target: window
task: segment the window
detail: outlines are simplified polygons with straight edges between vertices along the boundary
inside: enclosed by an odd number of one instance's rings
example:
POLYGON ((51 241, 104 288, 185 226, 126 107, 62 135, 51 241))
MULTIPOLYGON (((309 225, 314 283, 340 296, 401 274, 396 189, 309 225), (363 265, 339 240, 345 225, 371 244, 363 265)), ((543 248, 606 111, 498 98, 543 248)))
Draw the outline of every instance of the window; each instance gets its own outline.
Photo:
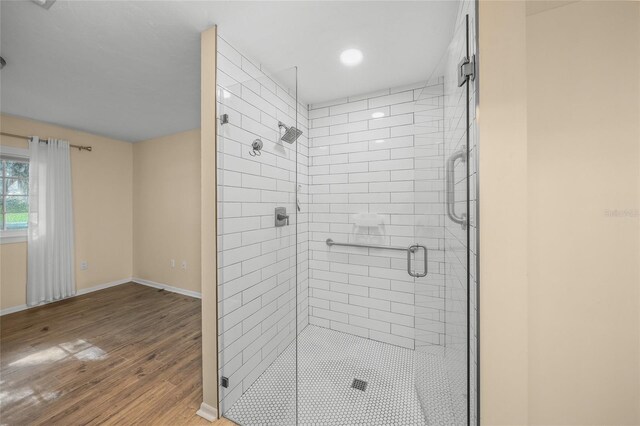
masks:
POLYGON ((28 224, 28 211, 29 163, 27 159, 2 157, 1 159, 0 172, 2 184, 0 188, 2 200, 0 208, 0 222, 1 230, 13 230, 26 229, 28 224))

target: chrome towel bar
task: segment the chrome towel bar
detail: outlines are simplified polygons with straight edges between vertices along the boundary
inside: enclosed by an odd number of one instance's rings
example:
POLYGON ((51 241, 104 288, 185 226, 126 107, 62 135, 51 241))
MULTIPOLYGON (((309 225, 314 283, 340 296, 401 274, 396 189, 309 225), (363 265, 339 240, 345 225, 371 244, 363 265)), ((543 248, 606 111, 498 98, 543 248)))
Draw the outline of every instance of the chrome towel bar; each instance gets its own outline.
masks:
POLYGON ((416 244, 405 248, 403 247, 364 244, 352 243, 338 243, 333 241, 333 239, 329 238, 325 241, 328 246, 344 246, 377 249, 383 249, 401 251, 407 251, 407 273, 413 277, 425 277, 428 272, 428 254, 426 246, 416 244), (420 249, 424 249, 424 272, 421 273, 412 271, 412 260, 411 253, 417 253, 420 249))

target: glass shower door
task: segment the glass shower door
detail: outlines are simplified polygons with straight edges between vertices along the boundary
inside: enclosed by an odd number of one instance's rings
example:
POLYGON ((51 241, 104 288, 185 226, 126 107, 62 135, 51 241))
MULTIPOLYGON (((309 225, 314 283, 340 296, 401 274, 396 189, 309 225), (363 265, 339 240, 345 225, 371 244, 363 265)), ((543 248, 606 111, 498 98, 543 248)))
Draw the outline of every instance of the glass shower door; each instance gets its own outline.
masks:
POLYGON ((415 276, 415 299, 416 389, 428 424, 475 424, 475 290, 474 280, 475 242, 474 207, 471 194, 476 192, 474 169, 475 153, 470 131, 475 124, 469 107, 474 105, 474 82, 466 74, 472 70, 473 56, 469 42, 468 19, 466 14, 460 14, 451 43, 439 67, 421 91, 415 105, 415 183, 416 215, 415 221, 416 251, 413 255, 412 269, 415 276), (428 259, 425 264, 423 247, 427 247, 428 259))

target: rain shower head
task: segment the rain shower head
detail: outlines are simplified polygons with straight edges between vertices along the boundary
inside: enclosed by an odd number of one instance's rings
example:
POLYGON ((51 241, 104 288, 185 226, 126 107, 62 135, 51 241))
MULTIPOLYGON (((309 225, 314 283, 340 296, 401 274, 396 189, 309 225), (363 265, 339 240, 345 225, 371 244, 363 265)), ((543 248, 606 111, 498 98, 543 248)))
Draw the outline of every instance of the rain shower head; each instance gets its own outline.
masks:
POLYGON ((278 126, 280 128, 284 128, 285 132, 280 138, 280 140, 291 144, 296 141, 303 132, 296 128, 292 126, 290 127, 279 121, 278 126))

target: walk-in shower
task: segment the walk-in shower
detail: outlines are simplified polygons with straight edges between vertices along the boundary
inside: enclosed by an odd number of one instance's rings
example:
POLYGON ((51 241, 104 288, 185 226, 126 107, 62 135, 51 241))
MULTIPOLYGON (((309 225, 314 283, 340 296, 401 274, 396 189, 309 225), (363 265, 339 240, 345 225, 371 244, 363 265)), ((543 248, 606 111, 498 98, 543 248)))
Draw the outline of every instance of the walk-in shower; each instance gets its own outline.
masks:
POLYGON ((440 63, 422 80, 310 105, 297 95, 297 68, 269 74, 221 37, 218 41, 218 109, 229 120, 218 128, 219 369, 221 414, 242 425, 424 425, 477 424, 476 254, 477 250, 475 107, 474 55, 475 51, 475 11, 473 2, 460 2, 453 33, 440 63), (248 149, 257 138, 263 143, 257 156, 248 149))

